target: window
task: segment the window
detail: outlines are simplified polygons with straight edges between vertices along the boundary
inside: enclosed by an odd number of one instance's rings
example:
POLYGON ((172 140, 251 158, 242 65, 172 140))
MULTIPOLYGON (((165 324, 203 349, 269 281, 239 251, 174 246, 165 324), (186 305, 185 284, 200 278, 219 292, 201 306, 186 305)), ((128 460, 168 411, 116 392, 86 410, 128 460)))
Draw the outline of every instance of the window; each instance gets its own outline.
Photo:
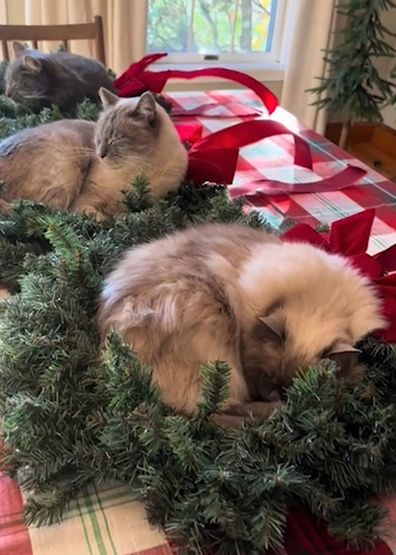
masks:
POLYGON ((254 63, 261 64, 278 64, 282 62, 283 41, 288 0, 148 0, 147 11, 146 53, 168 51, 165 63, 193 63, 202 65, 223 63, 228 64, 254 63))

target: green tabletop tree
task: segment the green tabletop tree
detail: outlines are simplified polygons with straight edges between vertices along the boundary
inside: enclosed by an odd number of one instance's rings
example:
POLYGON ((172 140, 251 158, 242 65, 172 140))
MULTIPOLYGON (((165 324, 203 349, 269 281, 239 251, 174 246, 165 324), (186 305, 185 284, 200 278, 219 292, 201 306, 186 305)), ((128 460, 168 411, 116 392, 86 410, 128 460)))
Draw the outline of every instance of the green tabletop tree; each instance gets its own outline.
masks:
POLYGON ((384 12, 396 7, 394 0, 348 0, 338 5, 337 13, 345 17, 345 26, 337 33, 339 40, 335 41, 335 46, 325 52, 325 60, 328 64, 329 70, 327 75, 319 78, 320 82, 319 86, 309 91, 318 94, 319 99, 314 102, 320 109, 325 108, 332 113, 340 113, 342 117, 342 129, 339 143, 342 148, 346 145, 350 128, 355 121, 382 122, 381 108, 387 103, 394 101, 394 93, 395 83, 382 77, 379 72, 376 63, 379 58, 396 56, 396 50, 389 42, 389 38, 395 35, 384 25, 384 12))

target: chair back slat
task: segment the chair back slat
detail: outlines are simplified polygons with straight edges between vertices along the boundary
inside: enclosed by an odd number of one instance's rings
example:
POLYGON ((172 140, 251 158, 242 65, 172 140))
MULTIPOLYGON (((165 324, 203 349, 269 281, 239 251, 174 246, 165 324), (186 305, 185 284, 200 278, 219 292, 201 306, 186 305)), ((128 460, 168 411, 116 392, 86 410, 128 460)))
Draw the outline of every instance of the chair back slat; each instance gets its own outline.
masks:
POLYGON ((8 62, 10 58, 9 56, 9 52, 8 45, 6 40, 1 40, 2 54, 4 60, 8 62))
POLYGON ((38 41, 60 41, 68 51, 69 40, 95 40, 95 57, 105 65, 106 64, 105 53, 103 29, 103 21, 101 16, 96 15, 93 22, 80 24, 50 25, 0 25, 0 40, 2 47, 2 52, 3 58, 8 62, 10 58, 9 49, 7 42, 16 40, 32 42, 34 48, 37 48, 38 41))

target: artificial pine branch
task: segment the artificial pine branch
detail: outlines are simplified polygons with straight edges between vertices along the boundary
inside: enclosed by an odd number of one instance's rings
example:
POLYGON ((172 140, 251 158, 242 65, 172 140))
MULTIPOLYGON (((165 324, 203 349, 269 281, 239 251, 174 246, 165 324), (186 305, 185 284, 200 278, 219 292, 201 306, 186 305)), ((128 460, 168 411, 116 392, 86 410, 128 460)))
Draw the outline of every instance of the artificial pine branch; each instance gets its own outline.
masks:
POLYGON ((201 399, 198 404, 199 415, 204 418, 209 417, 221 410, 222 405, 229 395, 229 389, 230 369, 227 364, 218 361, 214 363, 202 368, 203 383, 202 388, 201 399))

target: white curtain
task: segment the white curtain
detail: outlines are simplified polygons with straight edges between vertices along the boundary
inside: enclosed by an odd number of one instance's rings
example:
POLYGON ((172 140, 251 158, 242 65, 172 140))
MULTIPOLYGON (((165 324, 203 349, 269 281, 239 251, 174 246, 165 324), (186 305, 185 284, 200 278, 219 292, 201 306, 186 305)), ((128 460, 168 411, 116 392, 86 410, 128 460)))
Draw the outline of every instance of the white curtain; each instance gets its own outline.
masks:
POLYGON ((8 22, 7 11, 7 5, 6 0, 0 0, 0 24, 5 24, 8 22))
MULTIPOLYGON (((103 16, 107 65, 118 74, 125 69, 134 61, 144 55, 144 45, 146 0, 24 0, 24 24, 51 24, 82 23, 92 21, 95 14, 103 16), (136 25, 137 20, 142 24, 136 25)), ((71 46, 72 51, 86 55, 93 55, 93 46, 87 41, 75 41, 71 46)))
POLYGON ((336 17, 335 0, 292 0, 291 26, 292 32, 290 47, 283 89, 281 103, 283 107, 295 115, 299 120, 309 127, 323 134, 326 125, 327 115, 325 110, 319 111, 316 106, 310 104, 319 97, 307 92, 307 89, 317 86, 319 82, 317 78, 326 75, 327 68, 323 58, 324 54, 323 49, 328 48, 332 41, 336 17))

